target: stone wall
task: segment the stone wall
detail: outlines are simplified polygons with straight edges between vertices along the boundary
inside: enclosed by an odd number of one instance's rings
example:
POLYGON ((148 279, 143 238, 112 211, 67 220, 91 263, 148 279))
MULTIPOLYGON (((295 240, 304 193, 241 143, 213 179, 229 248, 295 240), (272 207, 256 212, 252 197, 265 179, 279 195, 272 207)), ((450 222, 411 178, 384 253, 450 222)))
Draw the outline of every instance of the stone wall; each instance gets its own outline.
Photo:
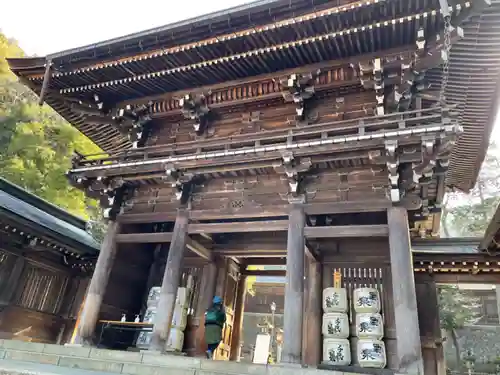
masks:
MULTIPOLYGON (((480 372, 480 370, 493 372, 494 366, 487 363, 495 358, 500 357, 500 326, 482 326, 477 325, 467 327, 458 331, 459 342, 463 356, 470 349, 476 358, 476 370, 480 372)), ((447 365, 450 369, 456 367, 455 349, 452 340, 448 338, 445 346, 447 365)))

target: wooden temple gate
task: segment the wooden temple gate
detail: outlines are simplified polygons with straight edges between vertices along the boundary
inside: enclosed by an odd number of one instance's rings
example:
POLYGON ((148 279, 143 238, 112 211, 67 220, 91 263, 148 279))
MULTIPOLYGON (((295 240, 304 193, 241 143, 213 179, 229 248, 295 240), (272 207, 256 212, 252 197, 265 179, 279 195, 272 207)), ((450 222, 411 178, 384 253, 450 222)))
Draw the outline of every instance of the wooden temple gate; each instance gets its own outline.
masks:
POLYGON ((92 198, 99 199, 110 222, 93 275, 78 328, 78 342, 91 344, 98 320, 106 316, 115 319, 122 313, 137 314, 143 307, 145 290, 152 285, 161 285, 160 308, 155 318, 150 351, 164 350, 183 269, 197 269, 196 292, 187 342, 191 354, 202 352, 203 314, 215 293, 223 297, 229 314, 218 358, 237 358, 246 276, 257 273, 247 266, 279 261, 286 265, 283 362, 318 364, 320 358, 319 307, 322 283, 329 282, 333 269, 341 269, 345 286, 376 285, 383 293, 389 367, 397 372, 422 373, 424 368, 418 318, 410 239, 436 236, 445 187, 469 190, 474 184, 492 123, 499 62, 496 43, 483 42, 491 37, 490 23, 500 20, 500 3, 478 0, 473 2, 456 0, 408 1, 333 1, 279 0, 259 2, 215 15, 41 58, 9 59, 10 68, 39 96, 103 149, 102 155, 77 155, 67 177, 72 184, 92 198))

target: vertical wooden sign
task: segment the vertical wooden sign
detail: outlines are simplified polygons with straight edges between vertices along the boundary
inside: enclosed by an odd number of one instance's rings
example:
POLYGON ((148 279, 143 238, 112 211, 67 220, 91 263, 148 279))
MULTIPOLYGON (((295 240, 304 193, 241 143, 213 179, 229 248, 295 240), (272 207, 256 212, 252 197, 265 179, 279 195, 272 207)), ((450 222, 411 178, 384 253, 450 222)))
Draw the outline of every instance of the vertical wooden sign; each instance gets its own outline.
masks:
POLYGON ((334 288, 341 288, 342 280, 342 276, 340 271, 335 271, 334 274, 334 280, 333 284, 334 288))

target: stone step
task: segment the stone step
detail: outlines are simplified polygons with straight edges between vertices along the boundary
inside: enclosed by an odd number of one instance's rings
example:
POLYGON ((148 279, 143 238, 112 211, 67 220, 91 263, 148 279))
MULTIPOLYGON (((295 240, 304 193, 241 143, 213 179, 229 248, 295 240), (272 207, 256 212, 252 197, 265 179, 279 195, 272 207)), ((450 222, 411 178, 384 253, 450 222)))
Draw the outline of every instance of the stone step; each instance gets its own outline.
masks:
MULTIPOLYGON (((250 375, 344 375, 340 372, 298 367, 286 367, 279 365, 263 365, 240 363, 225 361, 215 361, 198 358, 186 357, 174 355, 163 355, 148 353, 122 351, 70 346, 65 346, 17 341, 5 340, 0 340, 0 370, 0 374, 4 374, 3 365, 16 363, 37 364, 54 368, 85 370, 109 374, 150 375, 229 375, 235 374, 250 375)), ((44 373, 37 370, 36 374, 56 374, 51 372, 44 373)), ((71 374, 71 370, 66 373, 71 374)))

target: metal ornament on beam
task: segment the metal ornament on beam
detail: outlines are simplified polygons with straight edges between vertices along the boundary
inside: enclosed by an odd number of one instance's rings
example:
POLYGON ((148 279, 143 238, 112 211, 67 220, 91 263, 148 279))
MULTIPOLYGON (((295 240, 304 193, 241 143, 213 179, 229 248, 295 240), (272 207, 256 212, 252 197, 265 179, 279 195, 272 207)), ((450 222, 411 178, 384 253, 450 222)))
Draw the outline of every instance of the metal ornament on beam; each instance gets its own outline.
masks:
POLYGON ((120 214, 124 212, 123 204, 132 197, 133 191, 131 187, 127 185, 122 178, 109 178, 101 176, 94 178, 88 178, 67 173, 66 175, 71 185, 84 191, 85 195, 90 198, 99 200, 100 204, 103 209, 103 215, 104 219, 114 220, 118 214, 120 214))
POLYGON ((117 216, 124 213, 124 203, 131 199, 134 191, 132 187, 126 184, 125 184, 114 191, 113 196, 113 200, 112 205, 105 209, 103 213, 104 219, 109 220, 115 220, 117 216))
POLYGON ((185 203, 188 199, 192 189, 192 180, 194 176, 191 174, 187 174, 177 169, 173 164, 169 163, 165 165, 165 175, 162 179, 171 185, 171 187, 175 189, 175 196, 176 200, 181 201, 181 203, 185 203))
POLYGON ((296 105, 296 113, 300 121, 304 121, 307 115, 306 104, 315 94, 315 89, 314 84, 321 71, 317 70, 316 72, 305 74, 292 74, 286 78, 279 81, 282 89, 282 93, 283 97, 286 102, 294 102, 296 105))
POLYGON ((390 198, 393 203, 400 201, 401 195, 399 187, 399 173, 398 169, 399 163, 399 157, 397 153, 398 145, 398 140, 385 140, 385 147, 387 160, 386 163, 389 175, 390 189, 390 198))
POLYGON ((298 159, 294 157, 293 153, 289 152, 282 152, 282 162, 274 166, 275 172, 284 174, 288 184, 289 193, 285 195, 288 201, 302 195, 304 192, 304 173, 311 169, 312 163, 310 158, 302 158, 298 159))
POLYGON ((207 104, 206 97, 204 94, 187 94, 179 100, 179 105, 181 109, 183 116, 187 119, 196 121, 193 127, 195 131, 198 136, 203 135, 207 129, 208 125, 208 118, 210 111, 210 109, 207 104))
POLYGON ((146 126, 151 122, 151 110, 153 103, 149 101, 147 104, 139 105, 135 107, 128 105, 124 108, 118 109, 112 118, 115 124, 121 133, 127 136, 132 143, 132 148, 136 149, 146 141, 144 134, 146 126))

